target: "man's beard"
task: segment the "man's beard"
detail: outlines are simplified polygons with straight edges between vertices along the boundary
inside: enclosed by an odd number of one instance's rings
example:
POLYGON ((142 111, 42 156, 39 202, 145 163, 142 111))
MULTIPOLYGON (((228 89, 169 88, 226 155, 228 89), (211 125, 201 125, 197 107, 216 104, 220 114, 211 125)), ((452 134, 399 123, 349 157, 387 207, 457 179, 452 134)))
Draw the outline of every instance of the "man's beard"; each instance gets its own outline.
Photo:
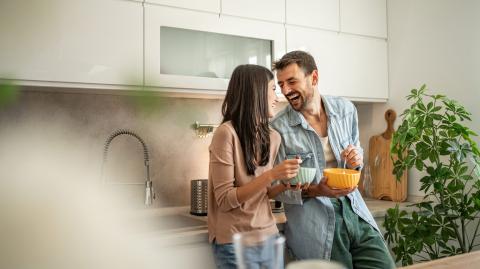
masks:
POLYGON ((299 112, 306 108, 309 102, 310 102, 310 98, 307 97, 302 95, 299 95, 298 99, 294 101, 288 99, 289 102, 291 107, 296 111, 299 112), (297 105, 292 104, 292 102, 295 102, 296 104, 297 105))

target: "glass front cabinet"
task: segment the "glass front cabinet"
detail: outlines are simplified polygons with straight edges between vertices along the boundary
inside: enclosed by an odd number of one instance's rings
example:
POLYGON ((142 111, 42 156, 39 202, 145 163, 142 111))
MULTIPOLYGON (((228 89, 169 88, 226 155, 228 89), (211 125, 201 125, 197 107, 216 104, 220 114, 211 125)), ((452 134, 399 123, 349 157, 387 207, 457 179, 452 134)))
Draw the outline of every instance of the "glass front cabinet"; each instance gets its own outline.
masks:
POLYGON ((215 92, 222 93, 226 90, 230 76, 234 68, 241 64, 256 64, 271 68, 272 61, 282 56, 285 52, 285 30, 283 24, 249 19, 204 12, 151 5, 146 4, 145 12, 145 86, 159 88, 163 91, 192 91, 215 92))

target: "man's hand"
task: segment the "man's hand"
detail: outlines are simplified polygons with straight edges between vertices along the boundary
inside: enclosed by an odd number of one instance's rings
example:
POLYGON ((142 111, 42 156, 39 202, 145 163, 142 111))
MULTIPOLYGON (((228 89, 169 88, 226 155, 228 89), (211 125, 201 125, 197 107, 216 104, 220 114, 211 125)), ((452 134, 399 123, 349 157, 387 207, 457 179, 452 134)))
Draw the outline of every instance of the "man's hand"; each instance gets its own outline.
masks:
POLYGON ((311 184, 307 189, 303 191, 304 196, 309 197, 323 196, 332 198, 336 198, 340 197, 345 196, 352 192, 356 189, 356 187, 352 188, 342 189, 334 189, 330 188, 327 184, 327 179, 325 176, 320 182, 319 184, 311 184))
POLYGON ((363 166, 363 156, 358 149, 358 148, 353 145, 348 145, 348 147, 341 152, 341 155, 342 159, 346 160, 348 167, 353 169, 354 168, 361 166, 363 166))

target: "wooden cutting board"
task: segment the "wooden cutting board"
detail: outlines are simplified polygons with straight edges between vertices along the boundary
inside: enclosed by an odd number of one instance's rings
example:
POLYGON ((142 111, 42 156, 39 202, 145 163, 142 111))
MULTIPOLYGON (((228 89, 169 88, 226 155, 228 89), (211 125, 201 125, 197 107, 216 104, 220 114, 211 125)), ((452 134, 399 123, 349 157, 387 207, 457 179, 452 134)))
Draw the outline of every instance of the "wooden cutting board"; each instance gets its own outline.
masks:
POLYGON ((400 181, 397 181, 395 177, 392 173, 393 169, 393 162, 390 156, 390 145, 394 131, 393 125, 396 118, 396 114, 394 110, 390 109, 385 112, 385 118, 387 122, 387 128, 385 132, 379 135, 372 136, 369 141, 369 164, 371 177, 370 192, 371 196, 376 199, 391 200, 397 202, 405 201, 407 197, 407 173, 405 171, 400 181))

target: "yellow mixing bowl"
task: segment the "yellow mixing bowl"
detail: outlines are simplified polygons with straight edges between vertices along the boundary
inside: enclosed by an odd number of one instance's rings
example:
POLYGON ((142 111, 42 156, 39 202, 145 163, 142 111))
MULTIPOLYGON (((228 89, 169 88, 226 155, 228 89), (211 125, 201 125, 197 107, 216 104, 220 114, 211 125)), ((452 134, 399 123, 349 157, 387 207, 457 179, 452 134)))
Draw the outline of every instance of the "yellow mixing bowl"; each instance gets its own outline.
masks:
POLYGON ((329 168, 324 170, 324 176, 328 178, 327 185, 333 188, 339 189, 350 188, 357 186, 360 178, 360 171, 350 169, 336 168, 329 168))

